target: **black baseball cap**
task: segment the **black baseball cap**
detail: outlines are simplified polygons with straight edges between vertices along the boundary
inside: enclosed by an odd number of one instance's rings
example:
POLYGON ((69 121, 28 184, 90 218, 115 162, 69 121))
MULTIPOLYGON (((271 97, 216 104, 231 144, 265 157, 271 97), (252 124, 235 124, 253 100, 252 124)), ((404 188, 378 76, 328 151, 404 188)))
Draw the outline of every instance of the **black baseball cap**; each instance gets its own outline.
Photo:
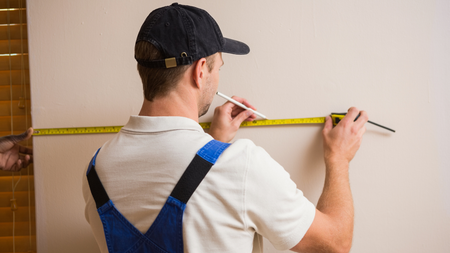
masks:
POLYGON ((228 53, 242 55, 248 54, 250 50, 246 44, 232 39, 224 38, 218 25, 209 13, 204 10, 195 7, 173 3, 172 5, 159 8, 151 12, 142 25, 137 37, 136 43, 142 41, 146 41, 152 44, 164 55, 164 59, 154 60, 150 60, 136 59, 140 65, 151 68, 166 68, 175 67, 181 65, 189 65, 200 59, 214 54, 218 52, 228 53))

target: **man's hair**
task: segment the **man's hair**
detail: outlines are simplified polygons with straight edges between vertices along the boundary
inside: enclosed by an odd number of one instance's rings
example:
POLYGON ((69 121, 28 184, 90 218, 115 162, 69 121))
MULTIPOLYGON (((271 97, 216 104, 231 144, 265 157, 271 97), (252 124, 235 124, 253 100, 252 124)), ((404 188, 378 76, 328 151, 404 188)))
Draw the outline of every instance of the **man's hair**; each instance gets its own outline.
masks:
MULTIPOLYGON (((171 68, 149 68, 138 64, 137 68, 142 81, 145 99, 152 102, 154 98, 166 96, 169 92, 175 88, 182 76, 191 65, 183 65, 171 68)), ((150 43, 146 41, 141 41, 135 44, 135 55, 137 59, 148 60, 158 60, 164 58, 163 54, 154 46, 150 43)), ((205 58, 209 73, 212 71, 214 64, 214 58, 212 55, 205 58)))

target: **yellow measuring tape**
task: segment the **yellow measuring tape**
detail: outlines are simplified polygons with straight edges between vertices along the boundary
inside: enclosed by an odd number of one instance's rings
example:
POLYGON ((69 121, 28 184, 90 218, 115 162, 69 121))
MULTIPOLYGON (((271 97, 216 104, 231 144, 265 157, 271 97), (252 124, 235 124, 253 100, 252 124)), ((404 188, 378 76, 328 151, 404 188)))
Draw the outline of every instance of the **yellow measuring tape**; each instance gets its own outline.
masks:
MULTIPOLYGON (((264 120, 245 121, 241 123, 240 127, 264 126, 282 125, 303 124, 315 124, 324 123, 325 121, 325 117, 317 117, 313 118, 302 118, 286 119, 264 120)), ((211 123, 209 122, 207 123, 198 123, 205 129, 210 128, 211 123)))
MULTIPOLYGON (((109 126, 107 127, 91 127, 69 128, 58 128, 38 129, 34 129, 33 136, 50 135, 57 135, 80 134, 87 134, 110 133, 116 133, 121 130, 122 126, 109 126)), ((265 120, 245 121, 239 126, 244 127, 269 126, 285 125, 306 124, 320 124, 325 122, 325 117, 314 117, 312 118, 301 118, 285 119, 265 120)), ((331 116, 333 123, 333 125, 337 125, 341 119, 345 116, 346 113, 332 113, 331 116)), ((210 128, 211 122, 207 122, 205 123, 199 123, 202 128, 206 129, 210 128)), ((388 130, 394 132, 396 131, 370 121, 367 121, 370 123, 388 130)))
MULTIPOLYGON (((50 135, 57 135, 80 134, 87 134, 110 133, 115 133, 119 132, 122 126, 109 126, 107 127, 90 127, 68 128, 58 128, 38 129, 34 129, 33 136, 50 135)), ((325 117, 315 117, 313 118, 304 118, 284 119, 266 120, 244 121, 241 125, 241 127, 264 126, 286 125, 299 124, 319 124, 325 122, 325 117)), ((205 123, 199 123, 202 128, 206 129, 210 128, 211 123, 209 121, 205 123)), ((342 116, 338 116, 343 119, 343 115, 342 116)))
POLYGON ((68 128, 56 128, 38 129, 34 129, 33 136, 50 135, 59 135, 80 134, 87 134, 108 133, 115 133, 119 132, 122 127, 123 126, 111 126, 107 127, 90 127, 68 128))

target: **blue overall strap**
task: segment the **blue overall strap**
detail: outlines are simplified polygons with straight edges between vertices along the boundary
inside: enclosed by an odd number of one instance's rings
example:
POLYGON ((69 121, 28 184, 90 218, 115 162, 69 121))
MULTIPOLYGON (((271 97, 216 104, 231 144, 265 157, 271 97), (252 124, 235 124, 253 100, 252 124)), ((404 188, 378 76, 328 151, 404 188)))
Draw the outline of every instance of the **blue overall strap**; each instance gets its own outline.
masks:
POLYGON ((94 199, 95 200, 97 209, 102 206, 110 200, 108 195, 105 190, 99 178, 95 169, 95 164, 96 158, 101 148, 99 148, 94 156, 91 160, 87 171, 87 177, 90 189, 94 199))
POLYGON ((199 150, 185 171, 177 184, 173 190, 170 196, 171 196, 183 202, 183 203, 187 203, 189 199, 203 179, 217 160, 222 153, 230 144, 221 142, 219 141, 213 140, 209 142, 199 150))
POLYGON ((172 253, 183 253, 182 220, 186 204, 198 186, 222 153, 230 144, 212 140, 199 150, 180 179, 155 220, 147 232, 143 234, 138 230, 117 210, 104 189, 95 170, 95 162, 96 154, 92 160, 88 170, 88 179, 91 191, 98 209, 97 209, 103 224, 106 242, 110 253, 145 253, 149 252, 172 253))

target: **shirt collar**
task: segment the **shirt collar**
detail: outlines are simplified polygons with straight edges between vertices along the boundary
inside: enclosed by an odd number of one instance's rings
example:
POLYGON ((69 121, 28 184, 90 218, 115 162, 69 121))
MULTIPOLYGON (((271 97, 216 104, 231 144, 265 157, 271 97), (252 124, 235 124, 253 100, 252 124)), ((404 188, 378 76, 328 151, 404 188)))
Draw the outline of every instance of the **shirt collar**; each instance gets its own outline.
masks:
POLYGON ((202 127, 195 121, 186 117, 172 116, 155 117, 151 116, 138 116, 132 115, 128 122, 122 129, 130 131, 143 132, 155 132, 175 130, 193 130, 201 132, 204 132, 202 127))

